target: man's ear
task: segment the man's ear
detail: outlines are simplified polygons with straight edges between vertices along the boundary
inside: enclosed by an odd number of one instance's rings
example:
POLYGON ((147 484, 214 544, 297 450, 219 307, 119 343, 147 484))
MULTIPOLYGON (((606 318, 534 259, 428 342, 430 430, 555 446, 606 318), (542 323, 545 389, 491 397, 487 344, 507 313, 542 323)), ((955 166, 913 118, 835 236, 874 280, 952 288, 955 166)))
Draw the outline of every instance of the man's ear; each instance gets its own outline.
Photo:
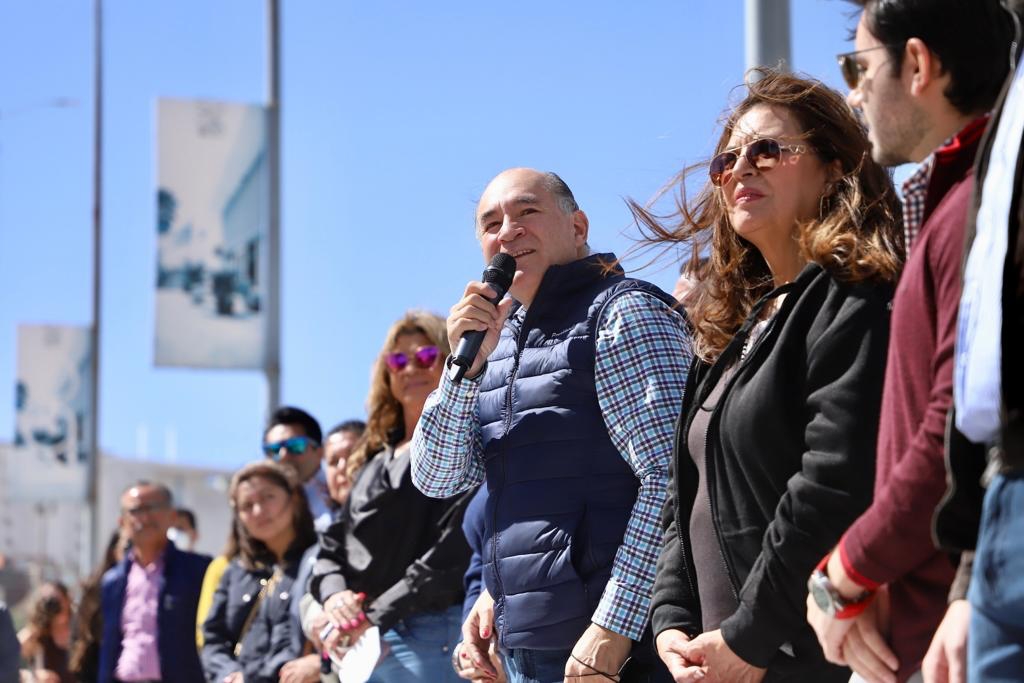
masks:
POLYGON ((575 242, 578 248, 582 248, 587 242, 589 230, 589 219, 583 210, 576 210, 573 215, 573 223, 575 242))
POLYGON ((940 59, 918 38, 909 38, 904 49, 904 57, 903 74, 909 78, 910 94, 919 97, 936 84, 944 72, 940 59))

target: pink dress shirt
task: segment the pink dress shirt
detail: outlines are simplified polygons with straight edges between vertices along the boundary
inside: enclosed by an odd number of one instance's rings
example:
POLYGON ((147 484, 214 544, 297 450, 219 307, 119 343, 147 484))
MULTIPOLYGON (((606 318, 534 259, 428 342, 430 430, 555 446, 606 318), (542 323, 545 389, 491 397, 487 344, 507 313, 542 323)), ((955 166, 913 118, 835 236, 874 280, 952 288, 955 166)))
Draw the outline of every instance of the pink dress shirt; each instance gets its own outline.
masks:
POLYGON ((158 611, 159 591, 164 569, 163 556, 144 567, 133 560, 129 571, 121 617, 122 641, 122 650, 115 669, 115 676, 121 681, 129 682, 162 679, 157 647, 158 639, 157 617, 158 611))

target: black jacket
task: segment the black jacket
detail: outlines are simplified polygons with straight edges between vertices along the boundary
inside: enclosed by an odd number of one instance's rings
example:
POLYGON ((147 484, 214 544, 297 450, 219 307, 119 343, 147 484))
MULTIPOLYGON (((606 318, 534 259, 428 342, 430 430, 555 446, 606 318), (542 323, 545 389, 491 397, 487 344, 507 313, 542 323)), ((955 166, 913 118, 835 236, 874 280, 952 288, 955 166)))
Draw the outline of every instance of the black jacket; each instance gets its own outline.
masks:
MULTIPOLYGON (((210 683, 219 683, 229 674, 235 671, 242 671, 245 683, 277 683, 279 671, 285 663, 301 656, 301 639, 294 637, 294 629, 300 628, 293 618, 290 608, 292 600, 301 598, 301 592, 293 585, 303 560, 295 558, 283 568, 283 575, 272 592, 267 592, 260 601, 257 612, 242 640, 241 651, 236 658, 235 648, 244 625, 264 582, 272 576, 272 569, 251 570, 244 568, 236 558, 229 564, 214 595, 212 604, 203 628, 204 643, 201 654, 202 664, 206 679, 210 683)), ((315 552, 314 546, 303 557, 315 552)))
POLYGON ((697 472, 687 446, 687 433, 695 411, 725 368, 734 363, 762 305, 781 293, 788 293, 775 316, 731 378, 710 420, 706 464, 713 519, 726 569, 740 607, 721 624, 722 635, 733 651, 750 664, 769 668, 769 680, 846 680, 850 673, 826 663, 805 617, 806 582, 815 566, 871 501, 877 430, 889 330, 890 285, 840 285, 818 265, 807 265, 795 281, 767 294, 713 367, 696 360, 684 395, 683 411, 677 430, 668 497, 663 514, 664 538, 652 600, 654 633, 677 627, 693 637, 701 631, 701 615, 689 542, 689 519, 697 489, 697 472))
POLYGON ((357 477, 346 503, 336 520, 321 537, 319 554, 313 572, 309 592, 322 604, 332 595, 345 589, 366 593, 365 612, 370 622, 386 631, 404 618, 414 614, 442 610, 462 602, 464 595, 463 576, 468 566, 471 552, 461 528, 463 517, 476 488, 449 499, 432 499, 420 492, 412 483, 408 448, 397 457, 393 448, 388 447, 370 458, 357 477))

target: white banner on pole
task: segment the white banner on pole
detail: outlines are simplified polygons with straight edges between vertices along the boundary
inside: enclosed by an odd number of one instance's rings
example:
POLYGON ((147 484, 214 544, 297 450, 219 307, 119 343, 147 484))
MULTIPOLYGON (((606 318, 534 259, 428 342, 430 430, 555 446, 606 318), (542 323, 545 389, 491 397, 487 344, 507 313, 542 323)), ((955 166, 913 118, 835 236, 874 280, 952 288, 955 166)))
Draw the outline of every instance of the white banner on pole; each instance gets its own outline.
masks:
POLYGON ((266 365, 266 244, 268 212, 267 121, 264 106, 204 101, 160 99, 157 106, 157 154, 158 160, 157 227, 158 258, 156 283, 155 364, 166 366, 263 369, 266 365))
POLYGON ((9 490, 12 499, 26 501, 85 500, 91 430, 95 428, 93 408, 91 404, 91 352, 89 327, 34 325, 20 325, 18 329, 18 359, 16 397, 15 447, 13 457, 7 459, 9 490))

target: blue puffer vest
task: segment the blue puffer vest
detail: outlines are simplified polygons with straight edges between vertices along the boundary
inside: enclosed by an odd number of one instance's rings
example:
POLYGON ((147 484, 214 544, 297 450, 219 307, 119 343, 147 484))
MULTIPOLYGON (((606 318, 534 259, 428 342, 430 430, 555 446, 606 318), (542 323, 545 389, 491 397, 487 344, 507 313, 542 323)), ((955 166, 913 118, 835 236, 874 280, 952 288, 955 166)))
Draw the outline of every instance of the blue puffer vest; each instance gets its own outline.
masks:
POLYGON ((591 621, 609 576, 638 492, 639 480, 610 440, 599 405, 595 385, 595 337, 603 307, 620 294, 641 289, 673 305, 673 299, 651 284, 626 278, 621 270, 605 273, 601 264, 615 261, 614 254, 597 254, 566 265, 549 267, 520 327, 515 310, 505 325, 482 380, 479 409, 489 499, 486 512, 489 534, 484 567, 485 583, 495 599, 495 624, 503 648, 570 649, 591 621))

